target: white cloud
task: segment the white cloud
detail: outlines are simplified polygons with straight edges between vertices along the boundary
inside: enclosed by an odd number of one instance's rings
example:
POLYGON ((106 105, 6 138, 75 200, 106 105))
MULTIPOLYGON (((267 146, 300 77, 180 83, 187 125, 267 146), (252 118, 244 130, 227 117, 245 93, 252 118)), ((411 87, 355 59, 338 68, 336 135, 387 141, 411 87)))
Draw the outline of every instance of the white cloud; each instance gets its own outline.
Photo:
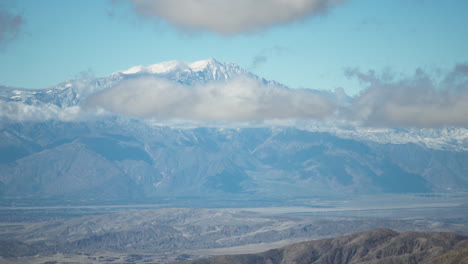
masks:
POLYGON ((6 120, 18 122, 28 121, 41 122, 49 120, 72 121, 79 119, 83 117, 83 113, 79 106, 74 106, 65 108, 61 108, 55 105, 51 104, 30 105, 20 102, 10 102, 0 101, 0 120, 6 120))
POLYGON ((148 77, 124 81, 112 88, 103 91, 89 98, 88 104, 92 106, 101 107, 109 111, 137 117, 164 119, 176 119, 202 121, 257 121, 271 119, 319 119, 332 115, 335 109, 333 104, 320 95, 310 90, 295 90, 264 83, 248 77, 243 77, 225 82, 212 82, 205 84, 200 84, 193 87, 165 80, 148 77))
POLYGON ((320 14, 337 5, 346 0, 129 0, 135 7, 138 13, 148 17, 164 20, 183 29, 194 30, 211 31, 228 35, 263 30, 275 25, 284 24, 304 19, 310 16, 320 14))
POLYGON ((468 64, 460 64, 439 80, 435 80, 428 74, 421 70, 417 70, 414 76, 398 80, 390 74, 378 75, 374 72, 363 73, 357 70, 348 70, 348 75, 357 78, 368 87, 355 98, 351 107, 345 109, 345 118, 357 120, 368 126, 409 127, 430 127, 453 126, 468 126, 468 64))

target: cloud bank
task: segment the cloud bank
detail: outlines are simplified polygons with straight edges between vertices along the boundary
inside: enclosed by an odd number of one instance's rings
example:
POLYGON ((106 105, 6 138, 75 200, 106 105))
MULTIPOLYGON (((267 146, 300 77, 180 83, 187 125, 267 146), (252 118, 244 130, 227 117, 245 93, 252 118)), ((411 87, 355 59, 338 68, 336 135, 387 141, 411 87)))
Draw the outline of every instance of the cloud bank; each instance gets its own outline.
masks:
POLYGON ((18 35, 24 23, 22 16, 15 14, 13 14, 5 4, 0 3, 0 47, 2 47, 9 42, 15 39, 18 35))
POLYGON ((335 109, 334 105, 320 95, 309 90, 294 90, 270 84, 266 84, 258 80, 248 77, 242 77, 226 82, 212 82, 205 84, 200 84, 193 87, 161 79, 148 77, 126 80, 112 88, 103 91, 89 98, 88 105, 103 108, 109 111, 137 117, 163 119, 176 119, 202 121, 255 121, 269 119, 320 119, 332 115, 335 109))
POLYGON ((128 0, 134 5, 135 9, 138 13, 147 17, 159 19, 166 21, 180 28, 187 30, 191 30, 210 31, 227 35, 231 35, 240 33, 260 31, 276 25, 285 24, 304 19, 318 14, 322 14, 331 8, 344 2, 346 0, 128 0))
POLYGON ((29 121, 38 122, 42 122, 50 120, 58 120, 67 122, 74 121, 82 119, 84 114, 81 110, 80 106, 77 106, 62 108, 52 104, 30 105, 20 102, 8 102, 0 101, 0 121, 4 120, 6 121, 25 122, 29 121))
POLYGON ((397 80, 392 74, 383 74, 379 75, 372 71, 364 72, 354 69, 347 71, 347 75, 361 81, 367 88, 354 99, 350 108, 344 110, 343 118, 356 120, 367 126, 392 127, 430 127, 453 126, 468 126, 468 64, 459 64, 444 76, 436 80, 423 70, 417 70, 413 76, 397 80))
POLYGON ((234 124, 252 125, 273 124, 293 125, 305 122, 329 127, 333 126, 340 127, 413 128, 468 127, 468 63, 456 65, 451 71, 431 73, 419 69, 412 75, 404 77, 387 72, 378 74, 374 71, 363 72, 357 69, 349 69, 346 73, 348 77, 358 79, 364 88, 360 94, 354 97, 347 96, 342 88, 332 92, 307 89, 290 89, 274 82, 270 82, 248 75, 228 80, 199 83, 189 86, 174 81, 148 76, 134 76, 106 86, 96 86, 96 79, 90 78, 70 84, 71 90, 45 90, 33 94, 19 93, 7 88, 0 95, 0 121, 33 121, 40 122, 48 120, 73 121, 83 121, 113 115, 120 115, 136 118, 141 118, 165 124, 227 125, 234 124), (49 94, 56 93, 66 96, 57 102, 48 100, 49 94), (79 99, 78 104, 72 100, 79 99))

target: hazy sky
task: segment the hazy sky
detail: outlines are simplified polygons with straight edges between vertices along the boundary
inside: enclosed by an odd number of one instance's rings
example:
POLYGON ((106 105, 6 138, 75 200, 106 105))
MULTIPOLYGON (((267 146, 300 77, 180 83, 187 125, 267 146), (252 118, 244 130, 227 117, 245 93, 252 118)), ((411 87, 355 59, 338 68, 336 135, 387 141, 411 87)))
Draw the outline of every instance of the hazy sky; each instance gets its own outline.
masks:
POLYGON ((341 86, 349 93, 355 93, 360 87, 358 80, 346 78, 345 69, 353 69, 382 71, 387 69, 412 76, 416 68, 422 68, 430 72, 439 69, 451 70, 456 64, 468 62, 468 1, 462 0, 346 0, 199 0, 78 0, 0 0, 0 84, 30 88, 45 88, 67 79, 74 78, 84 71, 90 71, 97 76, 102 76, 137 65, 146 65, 169 60, 191 61, 212 58, 225 62, 233 62, 263 77, 281 82, 294 88, 333 89, 341 86))

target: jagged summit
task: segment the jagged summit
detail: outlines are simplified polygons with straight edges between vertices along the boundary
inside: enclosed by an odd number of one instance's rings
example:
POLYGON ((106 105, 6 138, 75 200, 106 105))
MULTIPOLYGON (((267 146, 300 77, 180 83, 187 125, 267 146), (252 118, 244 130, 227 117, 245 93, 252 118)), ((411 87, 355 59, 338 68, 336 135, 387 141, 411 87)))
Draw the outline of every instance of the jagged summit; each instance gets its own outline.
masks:
POLYGON ((146 66, 140 65, 132 67, 126 70, 115 73, 115 74, 119 75, 163 75, 165 76, 173 74, 177 74, 177 76, 192 75, 196 75, 196 79, 205 80, 217 80, 228 79, 243 74, 249 74, 246 70, 234 63, 225 63, 217 61, 216 59, 211 58, 209 59, 192 62, 185 62, 177 60, 173 60, 154 64, 146 66))
POLYGON ((268 85, 274 85, 285 86, 276 82, 267 80, 249 72, 235 63, 226 63, 217 61, 216 59, 212 58, 193 62, 186 62, 175 60, 153 64, 148 66, 139 65, 123 71, 116 72, 108 76, 97 78, 84 78, 69 80, 63 82, 51 88, 29 90, 31 89, 0 87, 0 102, 3 101, 19 103, 26 105, 42 106, 46 108, 55 107, 59 109, 76 106, 84 99, 88 96, 99 91, 110 88, 126 80, 142 77, 151 77, 163 79, 189 86, 206 83, 213 81, 228 81, 236 78, 240 76, 246 76, 260 81, 268 85))
MULTIPOLYGON (((210 59, 196 61, 191 63, 189 63, 189 67, 193 70, 196 71, 203 70, 203 69, 211 67, 212 68, 217 66, 221 66, 223 63, 220 62, 213 58, 208 58, 210 59)), ((233 64, 235 65, 237 64, 231 63, 229 64, 233 64)))
POLYGON ((153 64, 148 66, 138 65, 126 70, 117 72, 109 76, 98 78, 67 80, 51 88, 30 90, 21 88, 14 89, 5 87, 0 90, 0 100, 4 100, 24 103, 29 105, 50 104, 60 107, 68 107, 77 105, 83 97, 91 93, 111 87, 127 79, 149 76, 165 79, 187 85, 191 85, 213 81, 225 81, 243 75, 262 80, 265 83, 269 82, 251 73, 234 63, 224 63, 211 58, 192 62, 186 62, 175 60, 153 64))

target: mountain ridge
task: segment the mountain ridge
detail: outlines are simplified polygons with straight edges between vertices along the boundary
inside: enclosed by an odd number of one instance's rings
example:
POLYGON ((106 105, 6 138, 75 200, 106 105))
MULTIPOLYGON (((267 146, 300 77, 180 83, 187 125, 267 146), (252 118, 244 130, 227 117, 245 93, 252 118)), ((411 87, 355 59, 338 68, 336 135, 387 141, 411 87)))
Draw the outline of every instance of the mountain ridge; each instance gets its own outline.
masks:
MULTIPOLYGON (((209 258, 189 261, 173 262, 180 264, 254 264, 332 264, 352 264, 365 263, 369 264, 414 263, 432 263, 436 264, 451 263, 449 259, 456 259, 467 254, 468 237, 450 233, 418 233, 414 232, 402 233, 383 228, 367 232, 356 233, 339 237, 333 238, 302 242, 281 248, 255 254, 227 255, 217 256, 209 258)), ((458 264, 467 263, 466 258, 458 264)))
MULTIPOLYGON (((40 89, 29 89, 0 86, 0 108, 4 112, 0 119, 7 122, 14 122, 15 115, 23 116, 18 122, 31 121, 34 116, 39 114, 38 118, 39 122, 52 119, 57 119, 65 121, 83 120, 80 116, 86 106, 86 98, 95 93, 112 87, 125 80, 147 76, 165 79, 190 86, 199 83, 204 83, 214 81, 225 81, 242 75, 246 75, 268 85, 272 85, 280 87, 288 87, 279 83, 265 79, 247 71, 234 63, 223 63, 212 59, 189 62, 173 61, 158 63, 147 66, 138 66, 103 77, 98 78, 87 76, 77 79, 65 81, 50 88, 40 89), (144 72, 147 67, 162 68, 160 73, 144 72), (174 64, 172 68, 165 67, 169 64, 174 64), (142 71, 129 71, 134 68, 142 71)), ((298 128, 311 131, 332 133, 340 137, 345 138, 382 143, 400 144, 413 143, 419 144, 429 148, 462 151, 468 150, 468 128, 414 129, 376 129, 361 127, 340 126, 318 121, 310 122, 299 122, 295 124, 298 128)), ((334 92, 315 91, 332 101, 347 101, 351 98, 343 98, 343 91, 339 89, 334 92)), ((204 126, 224 126, 221 124, 204 124, 204 126)), ((263 126, 278 126, 274 123, 270 125, 267 123, 263 126)), ((173 126, 170 122, 162 125, 173 126)), ((154 122, 150 120, 141 120, 145 122, 154 122)), ((85 117, 90 113, 84 113, 85 117)))
MULTIPOLYGON (((54 88, 38 90, 0 88, 0 185, 0 194, 4 197, 59 197, 66 194, 77 200, 82 194, 85 198, 114 199, 121 195, 123 199, 188 195, 217 197, 225 195, 280 198, 303 196, 307 197, 341 193, 346 194, 383 192, 388 193, 417 193, 458 191, 467 189, 468 153, 466 149, 468 130, 459 128, 432 131, 424 130, 397 131, 360 128, 341 129, 314 127, 314 123, 304 121, 302 125, 274 124, 244 125, 236 123, 218 127, 198 123, 185 127, 173 127, 162 120, 147 119, 109 113, 88 115, 86 105, 86 97, 137 77, 139 73, 126 75, 121 73, 102 78, 88 78, 62 83, 54 88)), ((192 63, 170 62, 161 75, 150 73, 150 78, 163 78, 188 91, 195 90, 201 82, 224 81, 239 73, 235 69, 229 74, 215 74, 215 67, 241 69, 234 64, 221 63, 214 60, 205 60, 192 63)), ((264 79, 257 79, 267 85, 262 86, 268 94, 268 85, 277 85, 264 79)), ((231 110, 239 108, 234 102, 231 110)), ((236 91, 236 86, 226 92, 236 91)), ((283 92, 290 88, 274 90, 283 92)), ((215 86, 208 94, 217 90, 215 86)), ((211 103, 220 97, 214 97, 211 103)))
POLYGON ((116 72, 111 75, 116 75, 120 74, 129 75, 145 73, 152 74, 166 74, 172 72, 189 71, 194 72, 207 71, 211 71, 213 79, 221 79, 220 77, 224 76, 225 79, 231 78, 239 74, 246 74, 249 72, 238 65, 234 63, 224 63, 220 62, 213 58, 191 62, 187 62, 175 60, 152 64, 147 66, 140 65, 132 67, 126 70, 116 72), (219 70, 223 75, 215 75, 219 70))
POLYGON ((290 197, 309 197, 335 194, 372 193, 412 193, 436 191, 463 190, 468 187, 466 176, 468 153, 464 152, 437 151, 414 145, 395 145, 375 144, 340 138, 328 133, 309 132, 292 128, 262 128, 228 129, 207 128, 179 129, 164 127, 152 127, 137 120, 117 120, 74 123, 51 121, 42 123, 22 124, 0 129, 0 179, 2 183, 1 194, 5 197, 59 197, 63 195, 75 199, 83 198, 108 199, 137 199, 169 196, 173 197, 190 195, 212 198, 229 195, 236 197, 268 197, 274 200, 290 197), (50 186, 62 186, 56 190, 50 186))

